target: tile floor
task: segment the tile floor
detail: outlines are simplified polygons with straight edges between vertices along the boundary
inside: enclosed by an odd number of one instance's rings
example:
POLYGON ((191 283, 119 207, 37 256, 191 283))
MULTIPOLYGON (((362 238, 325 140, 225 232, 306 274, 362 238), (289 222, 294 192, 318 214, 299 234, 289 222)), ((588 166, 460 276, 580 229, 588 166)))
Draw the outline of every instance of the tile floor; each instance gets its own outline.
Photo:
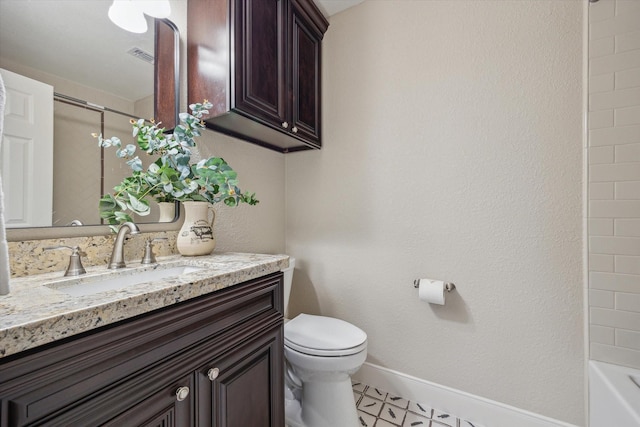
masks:
POLYGON ((353 389, 360 425, 364 427, 485 427, 475 423, 461 419, 454 415, 445 413, 426 404, 414 402, 362 383, 353 382, 353 389))

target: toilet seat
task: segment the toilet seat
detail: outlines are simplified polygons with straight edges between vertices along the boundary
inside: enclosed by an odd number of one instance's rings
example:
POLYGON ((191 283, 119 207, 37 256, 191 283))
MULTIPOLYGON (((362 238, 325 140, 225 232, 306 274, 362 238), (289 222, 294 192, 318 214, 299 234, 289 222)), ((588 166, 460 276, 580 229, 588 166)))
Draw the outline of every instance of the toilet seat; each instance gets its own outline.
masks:
POLYGON ((329 317, 304 314, 299 315, 284 325, 285 346, 301 353, 314 356, 335 357, 357 354, 367 348, 367 334, 359 328, 345 321, 329 317))

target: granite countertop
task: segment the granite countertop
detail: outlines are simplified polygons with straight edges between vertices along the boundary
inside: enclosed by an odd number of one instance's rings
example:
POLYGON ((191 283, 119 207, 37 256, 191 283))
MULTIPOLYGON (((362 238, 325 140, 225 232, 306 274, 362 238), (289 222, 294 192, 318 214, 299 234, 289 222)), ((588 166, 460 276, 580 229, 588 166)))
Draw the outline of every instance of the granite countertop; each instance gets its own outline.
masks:
POLYGON ((11 294, 0 297, 0 357, 6 356, 164 307, 279 271, 288 266, 288 256, 238 253, 218 253, 207 256, 191 257, 174 256, 158 258, 158 266, 143 266, 132 261, 126 269, 107 270, 105 266, 87 268, 87 274, 71 278, 63 277, 64 271, 53 273, 40 274, 11 280, 11 294), (141 270, 153 270, 186 265, 205 268, 182 276, 171 275, 145 283, 131 285, 118 289, 102 291, 94 294, 75 296, 65 292, 65 287, 96 279, 103 275, 115 272, 124 279, 141 270))

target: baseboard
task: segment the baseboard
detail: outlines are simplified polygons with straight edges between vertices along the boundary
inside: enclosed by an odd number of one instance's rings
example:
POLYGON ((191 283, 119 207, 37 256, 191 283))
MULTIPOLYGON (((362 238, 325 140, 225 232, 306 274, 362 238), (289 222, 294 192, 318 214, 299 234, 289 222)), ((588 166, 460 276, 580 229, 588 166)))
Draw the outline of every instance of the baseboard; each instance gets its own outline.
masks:
POLYGON ((488 427, 577 427, 570 424, 504 404, 431 382, 366 362, 352 378, 355 380, 411 400, 428 404, 436 408, 470 421, 488 427))

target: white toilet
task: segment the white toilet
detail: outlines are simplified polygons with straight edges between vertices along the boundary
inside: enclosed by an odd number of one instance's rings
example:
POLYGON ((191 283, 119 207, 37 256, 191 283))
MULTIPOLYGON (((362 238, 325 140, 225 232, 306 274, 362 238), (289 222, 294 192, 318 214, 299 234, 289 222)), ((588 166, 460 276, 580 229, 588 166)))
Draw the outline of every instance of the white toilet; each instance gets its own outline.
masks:
MULTIPOLYGON (((367 349, 367 336, 365 332, 350 323, 330 317, 301 314, 289 321, 285 320, 284 332, 285 342, 284 352, 286 361, 285 378, 285 405, 286 425, 292 427, 359 427, 350 376, 360 368, 366 359, 367 349)), ((284 291, 285 313, 288 305, 295 263, 295 259, 290 258, 288 268, 284 270, 284 291)))

